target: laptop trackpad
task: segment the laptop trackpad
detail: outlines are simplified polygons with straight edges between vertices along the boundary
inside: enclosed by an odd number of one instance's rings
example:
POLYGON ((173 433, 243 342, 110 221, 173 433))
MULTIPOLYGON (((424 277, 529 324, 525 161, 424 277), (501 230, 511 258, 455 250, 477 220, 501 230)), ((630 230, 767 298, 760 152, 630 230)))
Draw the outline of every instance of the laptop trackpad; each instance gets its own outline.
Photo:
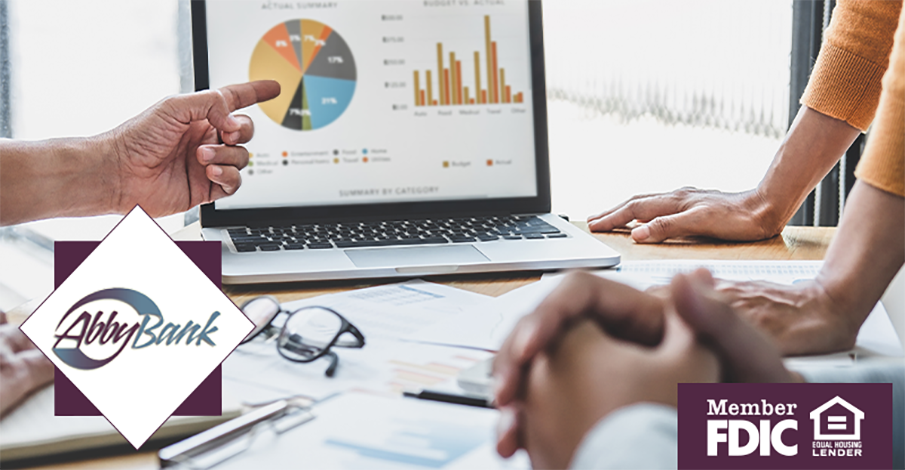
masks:
POLYGON ((448 268, 463 264, 486 262, 490 260, 472 245, 457 245, 453 246, 440 246, 345 250, 345 253, 358 268, 421 266, 432 266, 448 268))

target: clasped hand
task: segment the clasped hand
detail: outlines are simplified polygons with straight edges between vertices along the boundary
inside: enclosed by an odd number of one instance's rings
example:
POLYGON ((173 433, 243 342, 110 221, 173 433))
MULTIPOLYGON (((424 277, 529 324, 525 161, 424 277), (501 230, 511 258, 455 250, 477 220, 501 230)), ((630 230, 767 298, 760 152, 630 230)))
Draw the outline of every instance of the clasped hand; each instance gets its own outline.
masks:
POLYGON ((729 381, 744 382, 789 382, 797 379, 782 364, 778 350, 768 339, 740 318, 714 289, 714 280, 705 269, 675 277, 665 298, 636 290, 624 285, 588 274, 575 274, 565 279, 534 311, 519 322, 501 348, 495 360, 496 402, 501 409, 497 451, 506 458, 520 448, 526 448, 535 468, 567 468, 585 434, 599 421, 620 407, 645 402, 676 406, 677 383, 729 381))

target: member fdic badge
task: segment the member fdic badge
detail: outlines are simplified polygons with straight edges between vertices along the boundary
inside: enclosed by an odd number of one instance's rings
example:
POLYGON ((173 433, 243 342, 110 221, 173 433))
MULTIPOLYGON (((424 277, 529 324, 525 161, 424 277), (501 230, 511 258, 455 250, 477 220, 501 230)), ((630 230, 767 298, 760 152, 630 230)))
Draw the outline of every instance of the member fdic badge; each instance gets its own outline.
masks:
POLYGON ((678 384, 678 469, 756 469, 764 468, 801 469, 867 469, 892 468, 892 384, 835 383, 827 384, 806 383, 802 384, 678 384))

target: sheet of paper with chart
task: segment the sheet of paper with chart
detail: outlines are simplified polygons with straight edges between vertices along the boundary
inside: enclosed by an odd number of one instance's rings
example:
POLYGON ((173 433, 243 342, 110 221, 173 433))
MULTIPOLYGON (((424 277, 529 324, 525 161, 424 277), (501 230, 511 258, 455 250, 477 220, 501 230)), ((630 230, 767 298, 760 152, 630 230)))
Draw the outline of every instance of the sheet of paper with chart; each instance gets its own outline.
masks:
POLYGON ((254 468, 282 468, 289 462, 307 468, 422 468, 464 469, 529 468, 530 464, 523 452, 512 459, 504 460, 496 454, 494 430, 498 416, 497 410, 448 404, 405 398, 388 398, 358 393, 348 393, 330 399, 313 408, 314 420, 289 431, 274 440, 262 438, 252 443, 249 449, 218 466, 224 470, 254 468))
POLYGON ((317 305, 329 307, 339 312, 360 329, 367 340, 363 349, 334 349, 340 358, 335 377, 327 378, 323 374, 328 364, 326 358, 307 364, 290 362, 277 354, 275 341, 255 341, 239 347, 224 363, 224 388, 246 404, 258 404, 292 396, 301 396, 318 400, 340 392, 359 390, 388 395, 397 395, 404 391, 418 391, 424 388, 446 387, 454 383, 459 372, 491 356, 488 352, 401 341, 400 337, 416 336, 434 324, 450 322, 490 300, 485 296, 437 284, 420 281, 410 281, 403 283, 380 286, 286 303, 283 308, 290 311, 304 306, 317 305))

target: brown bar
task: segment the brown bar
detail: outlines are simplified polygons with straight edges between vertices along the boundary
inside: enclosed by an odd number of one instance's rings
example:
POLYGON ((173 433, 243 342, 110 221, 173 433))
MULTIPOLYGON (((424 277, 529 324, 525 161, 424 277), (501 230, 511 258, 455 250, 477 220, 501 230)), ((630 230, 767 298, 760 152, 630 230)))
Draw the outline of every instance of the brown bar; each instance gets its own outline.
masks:
POLYGON ((450 85, 451 89, 450 92, 451 100, 447 103, 453 105, 458 104, 458 97, 457 90, 458 92, 456 70, 455 71, 456 64, 455 55, 454 51, 449 53, 450 67, 450 85))
POLYGON ((444 68, 443 73, 444 71, 444 92, 443 96, 447 105, 451 104, 450 97, 450 93, 451 89, 450 84, 450 72, 448 68, 444 68))
POLYGON ((427 100, 426 102, 425 91, 424 89, 420 90, 420 94, 421 106, 426 106, 427 100))
POLYGON ((427 100, 426 105, 437 105, 433 99, 432 80, 431 71, 427 69, 426 73, 427 91, 427 100))
POLYGON ((500 99, 500 91, 498 69, 497 50, 496 43, 494 40, 491 44, 492 49, 493 79, 494 77, 493 86, 493 103, 499 103, 500 99))
POLYGON ((438 93, 441 105, 446 104, 444 100, 444 94, 443 69, 442 43, 437 43, 437 54, 438 76, 438 93))
POLYGON ((493 89, 494 77, 493 58, 491 52, 491 28, 489 15, 485 15, 485 53, 487 64, 487 90, 489 90, 486 97, 482 98, 484 103, 489 103, 493 101, 493 89))
POLYGON ((464 96, 462 104, 470 104, 470 98, 469 89, 468 87, 464 87, 464 96))
POLYGON ((500 98, 501 103, 509 103, 506 94, 506 89, 507 87, 505 77, 505 70, 502 68, 499 69, 500 85, 500 91, 501 89, 503 94, 500 98))
POLYGON ((422 102, 420 98, 421 94, 420 85, 419 75, 420 75, 418 70, 414 70, 414 84, 415 102, 415 106, 422 106, 422 102))
POLYGON ((465 104, 465 100, 463 97, 463 87, 461 73, 461 61, 455 61, 456 72, 456 76, 457 96, 457 104, 465 104))
POLYGON ((475 71, 475 96, 479 98, 481 94, 481 86, 480 69, 480 65, 479 52, 475 51, 474 53, 475 71))

